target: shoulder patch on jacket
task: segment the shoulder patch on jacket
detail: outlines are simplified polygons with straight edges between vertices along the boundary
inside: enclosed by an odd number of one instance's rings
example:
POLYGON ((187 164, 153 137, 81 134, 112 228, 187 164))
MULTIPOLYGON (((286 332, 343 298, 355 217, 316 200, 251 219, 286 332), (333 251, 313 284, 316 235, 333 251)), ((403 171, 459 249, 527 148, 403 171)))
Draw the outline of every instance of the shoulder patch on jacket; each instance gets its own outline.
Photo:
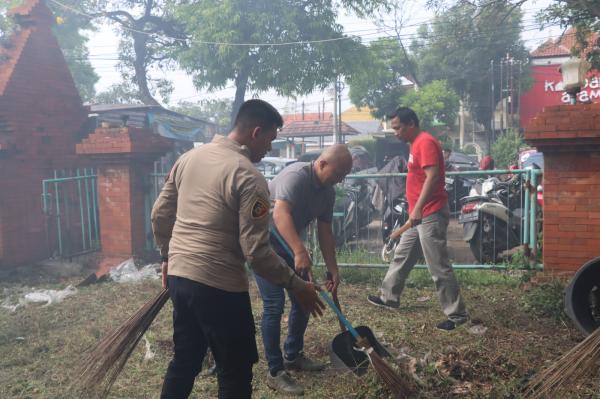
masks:
POLYGON ((251 218, 254 219, 261 219, 267 215, 268 215, 270 207, 269 203, 264 199, 260 197, 257 197, 254 202, 252 206, 251 213, 251 218))

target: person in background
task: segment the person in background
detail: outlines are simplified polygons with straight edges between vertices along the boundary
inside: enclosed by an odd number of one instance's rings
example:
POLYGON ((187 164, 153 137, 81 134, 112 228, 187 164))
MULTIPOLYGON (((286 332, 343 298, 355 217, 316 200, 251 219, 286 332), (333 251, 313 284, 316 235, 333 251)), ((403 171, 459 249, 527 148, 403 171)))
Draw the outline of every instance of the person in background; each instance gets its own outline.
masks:
POLYGON ((454 330, 457 326, 466 322, 469 318, 460 292, 458 282, 449 263, 447 247, 447 231, 449 220, 448 194, 445 189, 445 179, 444 160, 440 143, 430 134, 420 130, 418 117, 412 109, 400 106, 389 118, 396 137, 410 144, 410 151, 406 189, 406 195, 409 205, 409 222, 411 226, 401 237, 395 251, 393 260, 382 283, 380 295, 368 295, 367 299, 371 304, 386 308, 398 308, 400 304, 400 297, 410 272, 418 260, 423 255, 436 287, 441 305, 447 319, 436 325, 438 329, 446 331, 454 330))
POLYGON ((479 167, 480 170, 492 170, 495 168, 495 164, 494 160, 490 154, 489 153, 481 159, 479 167))

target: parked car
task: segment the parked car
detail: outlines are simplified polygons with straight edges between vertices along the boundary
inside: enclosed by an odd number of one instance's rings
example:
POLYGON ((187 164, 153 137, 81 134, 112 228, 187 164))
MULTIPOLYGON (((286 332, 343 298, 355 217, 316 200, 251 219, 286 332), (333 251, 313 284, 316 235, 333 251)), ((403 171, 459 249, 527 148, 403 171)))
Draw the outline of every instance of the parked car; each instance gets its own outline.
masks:
POLYGON ((275 157, 264 157, 262 160, 255 164, 258 170, 264 175, 268 176, 272 176, 277 174, 287 166, 298 161, 296 159, 275 157))

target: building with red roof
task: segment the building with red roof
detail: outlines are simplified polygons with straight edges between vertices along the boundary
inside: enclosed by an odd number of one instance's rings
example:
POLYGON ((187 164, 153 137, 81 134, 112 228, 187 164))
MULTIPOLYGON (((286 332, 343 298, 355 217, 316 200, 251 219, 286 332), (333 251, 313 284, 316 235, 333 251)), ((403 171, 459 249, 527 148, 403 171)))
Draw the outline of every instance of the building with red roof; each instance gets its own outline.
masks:
MULTIPOLYGON (((530 53, 532 77, 534 82, 531 88, 520 97, 520 126, 525 128, 531 119, 547 106, 569 103, 569 95, 562 90, 562 78, 559 68, 562 63, 571 57, 572 51, 576 44, 576 30, 572 28, 556 39, 550 39, 530 53)), ((600 74, 596 71, 590 71, 588 78, 577 98, 578 102, 600 102, 600 74)), ((590 44, 598 38, 598 33, 590 37, 590 44)))

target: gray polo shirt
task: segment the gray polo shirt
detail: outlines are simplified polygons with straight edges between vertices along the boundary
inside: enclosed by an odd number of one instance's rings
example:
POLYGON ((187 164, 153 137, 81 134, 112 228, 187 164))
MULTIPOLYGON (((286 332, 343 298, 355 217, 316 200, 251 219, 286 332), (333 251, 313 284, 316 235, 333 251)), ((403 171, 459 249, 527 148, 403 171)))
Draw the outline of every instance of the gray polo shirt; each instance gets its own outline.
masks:
POLYGON ((310 222, 316 218, 321 222, 331 223, 333 215, 333 210, 335 199, 335 191, 333 187, 324 187, 319 183, 313 170, 313 164, 306 162, 297 162, 286 167, 269 182, 270 198, 273 203, 276 200, 285 200, 291 204, 293 221, 297 232, 302 235, 310 222))

